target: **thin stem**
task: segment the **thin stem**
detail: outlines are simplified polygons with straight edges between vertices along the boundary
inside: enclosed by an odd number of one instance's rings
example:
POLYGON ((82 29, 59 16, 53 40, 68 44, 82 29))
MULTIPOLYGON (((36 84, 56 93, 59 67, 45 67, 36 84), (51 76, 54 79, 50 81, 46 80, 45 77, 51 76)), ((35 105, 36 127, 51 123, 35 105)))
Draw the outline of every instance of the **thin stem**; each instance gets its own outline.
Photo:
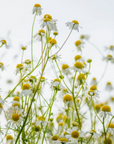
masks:
POLYGON ((42 61, 42 65, 41 72, 43 68, 43 40, 41 36, 41 53, 42 61))
POLYGON ((23 60, 24 50, 22 50, 22 53, 21 62, 22 64, 23 60))
POLYGON ((32 26, 31 37, 31 58, 32 68, 33 70, 33 33, 34 25, 37 13, 35 13, 32 26))
POLYGON ((106 134, 105 127, 105 121, 104 123, 105 118, 103 116, 103 127, 105 138, 105 140, 106 144, 107 144, 106 134))
POLYGON ((91 136, 87 142, 86 144, 88 144, 90 141, 93 135, 92 133, 91 136))

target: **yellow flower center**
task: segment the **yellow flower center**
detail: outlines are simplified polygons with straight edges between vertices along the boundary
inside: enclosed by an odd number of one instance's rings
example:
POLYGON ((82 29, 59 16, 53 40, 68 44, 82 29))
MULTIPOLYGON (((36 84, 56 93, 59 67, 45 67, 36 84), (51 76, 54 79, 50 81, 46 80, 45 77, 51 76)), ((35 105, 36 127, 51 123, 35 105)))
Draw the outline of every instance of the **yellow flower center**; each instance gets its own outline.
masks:
POLYGON ((1 110, 3 107, 3 105, 1 103, 0 106, 1 110))
POLYGON ((69 68, 69 65, 65 64, 63 64, 62 67, 63 70, 69 68))
POLYGON ((81 69, 83 68, 83 64, 80 62, 76 62, 74 65, 76 68, 81 69))
POLYGON ((62 134, 64 135, 67 135, 68 133, 66 131, 62 134))
POLYGON ((111 123, 106 127, 113 128, 114 128, 114 124, 112 123, 111 123))
POLYGON ((35 4, 34 7, 41 7, 41 5, 39 4, 35 4))
POLYGON ((55 80, 54 78, 54 83, 55 81, 60 82, 60 79, 56 78, 55 80))
POLYGON ((7 141, 10 140, 14 139, 13 138, 11 135, 7 135, 6 138, 7 141))
POLYGON ((77 55, 74 57, 75 61, 76 61, 81 58, 81 55, 77 55))
POLYGON ((58 125, 59 126, 63 126, 65 124, 63 122, 59 122, 58 125))
POLYGON ((69 101, 73 101, 73 97, 71 95, 67 94, 63 97, 63 102, 69 101))
POLYGON ((45 30, 41 29, 41 31, 40 29, 38 33, 45 33, 45 30))
POLYGON ((62 120, 62 117, 64 117, 60 114, 59 114, 56 119, 56 121, 62 120))
POLYGON ((111 82, 107 82, 107 85, 111 85, 111 82))
POLYGON ((20 118, 20 115, 17 113, 13 113, 12 116, 12 120, 17 122, 20 118))
POLYGON ((58 32, 53 32, 53 35, 57 36, 58 34, 58 32))
POLYGON ((96 131, 95 130, 91 130, 92 133, 96 133, 96 131))
POLYGON ((81 44, 81 40, 77 40, 75 43, 75 44, 77 47, 81 44))
POLYGON ((66 142, 68 142, 68 139, 66 138, 60 138, 59 141, 66 142))
POLYGON ((17 106, 20 107, 20 104, 19 103, 15 103, 14 102, 13 107, 17 106))
POLYGON ((6 40, 1 40, 2 43, 7 44, 6 40))
POLYGON ((48 42, 52 44, 52 45, 57 44, 57 41, 54 39, 52 39, 48 42))
POLYGON ((83 79, 84 81, 85 77, 85 74, 81 73, 83 74, 79 74, 77 78, 77 80, 82 80, 83 79))
POLYGON ((0 66, 3 66, 4 65, 1 61, 0 64, 0 66))
POLYGON ((84 39, 85 37, 86 36, 82 35, 81 34, 80 39, 84 39))
POLYGON ((94 76, 92 80, 96 80, 96 78, 94 76))
POLYGON ((87 62, 90 63, 92 62, 92 59, 87 59, 87 62))
POLYGON ((22 46, 24 47, 21 47, 22 50, 26 50, 26 47, 22 46))
POLYGON ((110 49, 114 48, 113 44, 112 46, 111 44, 110 49))
POLYGON ((97 90, 97 86, 94 85, 90 87, 90 90, 97 90))
POLYGON ((44 18, 47 18, 52 19, 52 16, 48 14, 46 14, 45 13, 44 18))
POLYGON ((72 122, 72 126, 77 126, 79 125, 75 122, 72 122))
POLYGON ((30 59, 26 59, 25 62, 27 64, 31 64, 31 63, 30 59))
POLYGON ((16 68, 23 68, 23 64, 17 64, 16 68))
POLYGON ((52 20, 48 18, 44 18, 46 19, 43 19, 43 22, 51 21, 52 20))
POLYGON ((57 136, 59 135, 54 135, 51 140, 56 141, 57 141, 59 137, 57 136))
POLYGON ((43 116, 38 116, 38 120, 41 121, 45 121, 45 117, 43 116))
POLYGON ((105 144, 112 144, 112 141, 109 137, 108 139, 104 139, 103 142, 105 144))
MULTIPOLYGON (((20 97, 16 96, 13 98, 13 101, 18 101, 19 102, 20 101, 20 97)), ((20 94, 20 93, 19 92, 19 94, 20 94)))
POLYGON ((41 126, 35 126, 35 131, 38 132, 39 132, 41 128, 39 127, 41 126))
POLYGON ((101 111, 107 112, 111 112, 111 110, 110 106, 106 105, 104 105, 101 109, 101 111))
POLYGON ((28 84, 23 84, 22 89, 23 90, 28 90, 32 87, 28 84))
POLYGON ((67 118, 67 116, 65 114, 63 117, 63 121, 65 122, 67 118))
POLYGON ((111 97, 111 100, 114 101, 114 97, 111 97))
POLYGON ((71 137, 75 139, 79 137, 79 132, 77 131, 72 131, 71 136, 71 137))
POLYGON ((79 22, 76 20, 71 21, 75 24, 79 25, 79 22))
POLYGON ((100 110, 101 106, 102 105, 98 104, 94 106, 96 110, 100 110))
POLYGON ((95 95, 95 92, 93 90, 89 90, 88 93, 88 95, 93 96, 95 95))
POLYGON ((114 56, 110 55, 107 55, 108 58, 112 58, 114 56))

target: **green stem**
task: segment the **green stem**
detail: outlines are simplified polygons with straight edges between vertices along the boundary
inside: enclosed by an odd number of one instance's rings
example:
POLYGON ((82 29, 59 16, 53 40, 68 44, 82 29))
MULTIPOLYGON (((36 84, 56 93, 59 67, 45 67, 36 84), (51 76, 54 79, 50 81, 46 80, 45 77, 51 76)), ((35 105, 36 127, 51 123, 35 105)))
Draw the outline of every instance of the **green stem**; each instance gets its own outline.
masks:
POLYGON ((87 142, 86 144, 88 144, 90 141, 93 135, 92 133, 91 136, 87 142))
POLYGON ((33 70, 33 33, 34 25, 37 13, 35 13, 32 26, 31 37, 31 58, 32 68, 33 70))
POLYGON ((105 140, 106 144, 108 144, 106 136, 105 125, 105 120, 104 122, 105 118, 103 116, 103 127, 105 138, 105 140))
POLYGON ((23 60, 24 50, 22 50, 22 53, 21 62, 22 64, 23 60))

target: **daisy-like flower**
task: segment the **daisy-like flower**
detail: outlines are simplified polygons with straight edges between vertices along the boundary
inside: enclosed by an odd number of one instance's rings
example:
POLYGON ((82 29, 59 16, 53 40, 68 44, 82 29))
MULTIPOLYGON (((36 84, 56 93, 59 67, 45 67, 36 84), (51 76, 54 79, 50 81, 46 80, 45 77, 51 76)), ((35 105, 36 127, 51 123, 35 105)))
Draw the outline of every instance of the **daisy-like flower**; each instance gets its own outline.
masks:
POLYGON ((82 48, 84 48, 84 42, 80 40, 77 40, 75 43, 75 45, 77 49, 77 51, 82 51, 82 48))
POLYGON ((8 122, 8 126, 15 127, 19 127, 24 119, 23 117, 26 116, 22 114, 23 110, 17 106, 13 107, 12 107, 8 110, 7 117, 9 119, 8 122))
POLYGON ((52 19, 52 16, 48 14, 47 14, 45 15, 44 16, 42 20, 41 18, 41 28, 42 28, 46 27, 48 31, 58 31, 56 26, 56 22, 57 20, 52 19))
POLYGON ((74 65, 74 66, 71 67, 72 71, 73 69, 75 73, 77 70, 77 72, 81 72, 85 73, 85 71, 83 69, 83 63, 76 61, 74 65))
POLYGON ((13 135, 6 135, 6 144, 13 144, 14 140, 15 139, 11 136, 13 135))
POLYGON ((99 135, 100 136, 95 130, 90 130, 92 131, 85 132, 85 136, 87 134, 91 134, 92 136, 92 138, 98 139, 99 135))
MULTIPOLYGON (((37 80, 36 76, 30 76, 29 81, 33 84, 34 84, 38 81, 37 80)), ((42 77, 42 79, 43 79, 43 78, 42 77)))
POLYGON ((111 139, 109 138, 107 138, 103 140, 103 144, 113 144, 111 139))
POLYGON ((77 84, 77 86, 82 84, 84 82, 85 78, 85 74, 81 73, 77 76, 76 86, 77 84))
POLYGON ((53 89, 57 90, 61 90, 61 86, 62 87, 60 79, 57 78, 55 79, 51 82, 51 84, 50 88, 53 89))
POLYGON ((99 91, 97 90, 97 86, 96 85, 92 85, 90 88, 90 90, 93 90, 97 96, 98 94, 99 96, 99 91))
POLYGON ((46 121, 44 116, 38 116, 38 121, 36 123, 37 126, 40 125, 44 127, 46 126, 47 122, 48 121, 46 121))
POLYGON ((60 137, 56 134, 54 135, 48 135, 47 138, 48 139, 50 144, 59 144, 58 140, 59 138, 60 137))
POLYGON ((105 89, 105 90, 109 91, 113 90, 113 86, 112 86, 111 82, 107 82, 105 89))
POLYGON ((97 85, 97 81, 95 77, 93 77, 90 84, 93 85, 97 85))
POLYGON ((114 135, 114 124, 113 123, 109 123, 111 124, 107 125, 108 131, 110 133, 113 135, 114 135))
POLYGON ((41 127, 34 122, 32 122, 31 125, 32 130, 35 131, 36 134, 40 132, 41 131, 41 127))
POLYGON ((62 72, 67 75, 70 74, 71 74, 70 69, 68 64, 63 64, 62 67, 62 72))
POLYGON ((109 55, 106 56, 108 57, 105 57, 102 59, 108 62, 109 61, 113 61, 113 56, 109 54, 109 55))
POLYGON ((102 117, 106 118, 106 116, 112 116, 111 111, 111 110, 110 106, 106 105, 105 105, 103 106, 102 107, 100 113, 99 111, 99 116, 102 117))
POLYGON ((42 41, 42 40, 45 35, 45 30, 42 29, 37 32, 39 33, 37 33, 33 36, 36 40, 41 41, 42 41))
POLYGON ((0 47, 1 48, 4 44, 7 49, 10 47, 7 45, 7 41, 5 40, 0 40, 1 44, 2 43, 0 47))
POLYGON ((101 108, 101 105, 99 104, 95 104, 97 105, 94 105, 96 111, 99 112, 101 108))
POLYGON ((61 55, 59 55, 55 54, 57 55, 52 55, 50 59, 51 60, 60 60, 61 59, 61 55))
POLYGON ((19 96, 15 96, 13 99, 12 104, 18 103, 19 105, 20 101, 20 97, 19 96))
POLYGON ((61 114, 59 114, 56 118, 57 123, 64 121, 63 120, 63 115, 61 114))
POLYGON ((113 51, 114 49, 114 45, 110 45, 109 47, 105 47, 105 50, 109 50, 113 51))
POLYGON ((26 59, 24 63, 25 64, 23 69, 22 70, 23 75, 31 71, 31 60, 30 59, 26 59))
POLYGON ((5 68, 3 63, 1 61, 0 63, 0 69, 3 71, 5 68))
POLYGON ((21 94, 20 92, 20 96, 24 95, 25 96, 32 94, 32 92, 30 84, 26 83, 24 85, 23 83, 21 94))
POLYGON ((17 64, 16 67, 16 73, 15 71, 16 75, 24 68, 23 64, 17 64))
POLYGON ((76 20, 71 21, 73 22, 67 22, 66 25, 67 27, 68 25, 69 29, 77 30, 79 33, 79 27, 82 28, 79 24, 80 23, 76 20))
POLYGON ((53 46, 55 46, 57 49, 58 45, 57 47, 57 43, 56 39, 52 39, 50 40, 49 41, 48 46, 49 48, 53 46))
POLYGON ((58 34, 58 32, 56 31, 52 33, 54 34, 52 35, 57 36, 58 34))
POLYGON ((80 56, 82 55, 76 55, 74 58, 75 61, 84 62, 84 59, 80 56))
POLYGON ((80 35, 80 39, 82 40, 86 39, 84 40, 89 40, 90 36, 88 35, 82 35, 84 34, 80 35))
POLYGON ((21 48, 23 51, 27 49, 27 46, 23 46, 22 44, 21 48))
POLYGON ((73 97, 71 95, 67 94, 63 97, 63 101, 65 104, 66 105, 69 107, 72 107, 73 105, 73 97))
POLYGON ((68 139, 64 137, 60 137, 62 138, 59 138, 59 142, 61 143, 58 144, 68 144, 68 139))
POLYGON ((33 15, 35 13, 40 16, 42 13, 42 9, 40 4, 35 4, 33 8, 33 15))

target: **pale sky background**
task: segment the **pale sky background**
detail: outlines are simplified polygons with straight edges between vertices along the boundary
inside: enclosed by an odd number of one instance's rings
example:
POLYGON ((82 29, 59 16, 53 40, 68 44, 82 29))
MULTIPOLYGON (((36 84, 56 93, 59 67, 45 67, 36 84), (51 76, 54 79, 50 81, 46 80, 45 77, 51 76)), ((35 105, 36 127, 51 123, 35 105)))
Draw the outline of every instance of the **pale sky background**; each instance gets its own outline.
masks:
MULTIPOLYGON (((64 24, 73 20, 78 20, 80 25, 84 29, 80 29, 79 32, 73 31, 68 41, 63 48, 59 54, 62 54, 63 61, 60 64, 64 63, 73 64, 73 57, 78 54, 79 54, 76 49, 74 43, 78 39, 81 34, 87 34, 91 36, 90 41, 96 45, 103 53, 105 57, 107 54, 107 52, 104 52, 104 46, 114 45, 114 0, 55 0, 9 0, 0 0, 0 39, 6 39, 10 47, 8 50, 3 47, 0 50, 0 62, 3 62, 5 66, 5 71, 0 71, 0 87, 4 92, 4 96, 6 96, 9 89, 13 88, 17 82, 18 78, 14 73, 16 64, 21 62, 21 51, 20 49, 21 45, 27 45, 27 50, 25 55, 24 60, 28 58, 30 59, 30 47, 31 29, 33 20, 33 16, 32 11, 34 4, 37 3, 41 4, 42 8, 43 8, 43 12, 42 16, 36 18, 34 30, 34 34, 36 34, 40 28, 39 25, 39 21, 43 16, 44 14, 48 14, 52 15, 53 19, 57 19, 57 25, 59 33, 57 37, 57 42, 60 47, 70 32, 67 26, 64 24), (9 85, 6 83, 7 79, 13 79, 13 85, 9 85), (15 60, 14 57, 18 57, 15 60)), ((92 63, 91 74, 88 79, 88 83, 90 84, 91 78, 95 77, 99 80, 104 70, 106 63, 102 61, 102 57, 95 48, 86 42, 83 51, 83 57, 87 59, 91 57, 93 61, 92 63)), ((98 87, 98 90, 101 91, 101 102, 108 98, 109 94, 104 90, 107 81, 111 81, 114 87, 114 65, 109 63, 104 79, 101 82, 98 87)), ((38 47, 38 42, 35 41, 34 48, 35 58, 34 56, 34 61, 36 61, 40 54, 38 47)), ((114 96, 114 90, 111 94, 114 96)), ((56 78, 53 74, 53 78, 56 78)))

